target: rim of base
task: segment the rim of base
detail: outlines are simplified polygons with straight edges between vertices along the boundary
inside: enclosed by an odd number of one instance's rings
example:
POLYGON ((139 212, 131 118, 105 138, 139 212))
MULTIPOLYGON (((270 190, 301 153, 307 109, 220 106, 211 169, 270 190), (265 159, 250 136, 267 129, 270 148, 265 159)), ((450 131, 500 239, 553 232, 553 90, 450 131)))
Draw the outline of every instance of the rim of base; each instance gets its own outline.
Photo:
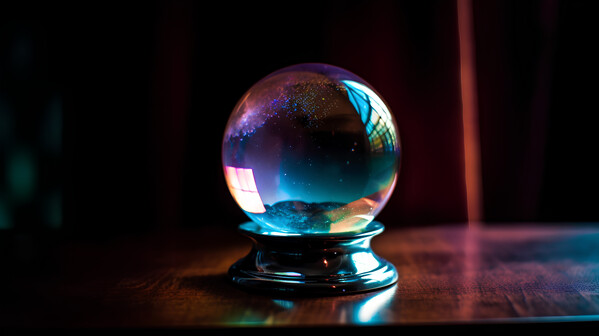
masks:
POLYGON ((240 268, 241 260, 230 267, 229 272, 229 276, 233 283, 247 289, 263 292, 283 294, 320 295, 338 295, 359 293, 381 289, 397 283, 398 275, 396 268, 389 262, 381 259, 381 265, 377 269, 367 272, 341 276, 297 277, 281 275, 266 274, 253 271, 247 271, 240 268))

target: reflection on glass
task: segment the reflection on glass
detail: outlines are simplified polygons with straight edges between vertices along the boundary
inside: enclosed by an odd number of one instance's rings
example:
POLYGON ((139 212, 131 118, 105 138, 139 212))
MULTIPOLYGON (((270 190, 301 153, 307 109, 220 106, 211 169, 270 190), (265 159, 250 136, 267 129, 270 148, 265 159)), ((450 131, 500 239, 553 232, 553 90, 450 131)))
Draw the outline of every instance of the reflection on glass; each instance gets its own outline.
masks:
POLYGON ((391 117, 391 113, 379 96, 372 90, 361 83, 350 80, 341 81, 347 86, 348 96, 351 102, 360 116, 362 121, 366 127, 366 130, 373 152, 387 152, 395 150, 395 146, 396 140, 394 128, 391 117))
POLYGON ((243 210, 253 213, 263 213, 266 211, 264 207, 256 186, 252 169, 246 168, 239 168, 227 166, 225 168, 226 179, 230 190, 234 198, 243 210))
POLYGON ((372 253, 364 252, 360 252, 358 253, 354 253, 351 255, 353 264, 356 268, 356 272, 359 273, 369 272, 370 271, 377 268, 379 265, 379 263, 372 253))

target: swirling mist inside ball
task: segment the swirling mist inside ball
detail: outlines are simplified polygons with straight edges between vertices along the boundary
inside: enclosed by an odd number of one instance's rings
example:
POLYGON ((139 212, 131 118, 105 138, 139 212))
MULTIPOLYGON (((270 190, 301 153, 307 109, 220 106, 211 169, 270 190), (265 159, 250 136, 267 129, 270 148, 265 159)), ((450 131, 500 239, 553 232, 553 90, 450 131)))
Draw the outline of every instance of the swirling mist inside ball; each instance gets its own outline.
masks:
POLYGON ((222 145, 222 157, 225 176, 231 194, 243 211, 254 221, 271 231, 292 234, 328 234, 358 232, 374 219, 387 202, 395 186, 400 158, 399 136, 393 115, 387 105, 376 91, 361 78, 341 68, 324 64, 300 64, 276 71, 253 85, 241 98, 233 110, 226 127, 222 145))

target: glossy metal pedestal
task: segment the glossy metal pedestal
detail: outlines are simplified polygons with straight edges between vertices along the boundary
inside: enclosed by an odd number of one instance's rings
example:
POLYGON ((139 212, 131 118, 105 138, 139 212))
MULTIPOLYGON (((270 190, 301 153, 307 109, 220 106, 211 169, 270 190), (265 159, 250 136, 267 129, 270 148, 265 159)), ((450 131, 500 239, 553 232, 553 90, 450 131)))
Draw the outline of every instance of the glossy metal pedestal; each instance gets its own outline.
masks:
POLYGON ((239 231, 253 240, 253 246, 249 254, 230 267, 229 274, 233 282, 246 288, 279 293, 290 293, 324 295, 346 294, 367 291, 385 287, 397 282, 397 271, 392 264, 373 253, 370 247, 370 239, 384 230, 384 225, 379 222, 372 222, 360 232, 331 235, 312 234, 308 235, 296 235, 271 231, 253 222, 247 222, 239 226, 239 231))

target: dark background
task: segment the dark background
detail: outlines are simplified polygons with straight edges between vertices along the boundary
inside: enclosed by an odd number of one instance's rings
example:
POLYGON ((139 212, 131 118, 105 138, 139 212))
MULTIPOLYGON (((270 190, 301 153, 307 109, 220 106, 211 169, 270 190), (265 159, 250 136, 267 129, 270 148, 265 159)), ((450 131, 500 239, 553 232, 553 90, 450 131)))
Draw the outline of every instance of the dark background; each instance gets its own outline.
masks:
MULTIPOLYGON (((251 2, 152 1, 40 2, 21 1, 0 4, 0 232, 4 248, 22 251, 57 234, 84 237, 108 236, 182 227, 217 225, 233 228, 247 218, 235 204, 226 187, 220 161, 220 145, 226 121, 237 100, 256 81, 280 67, 306 62, 324 62, 346 68, 370 82, 388 102, 398 122, 403 152, 402 170, 395 193, 379 217, 389 227, 399 227, 467 221, 465 188, 457 12, 456 1, 306 1, 281 7, 281 2, 258 4, 251 2)), ((591 1, 473 1, 480 126, 484 219, 487 223, 552 222, 590 222, 599 220, 598 204, 596 99, 597 37, 596 4, 591 1)))

